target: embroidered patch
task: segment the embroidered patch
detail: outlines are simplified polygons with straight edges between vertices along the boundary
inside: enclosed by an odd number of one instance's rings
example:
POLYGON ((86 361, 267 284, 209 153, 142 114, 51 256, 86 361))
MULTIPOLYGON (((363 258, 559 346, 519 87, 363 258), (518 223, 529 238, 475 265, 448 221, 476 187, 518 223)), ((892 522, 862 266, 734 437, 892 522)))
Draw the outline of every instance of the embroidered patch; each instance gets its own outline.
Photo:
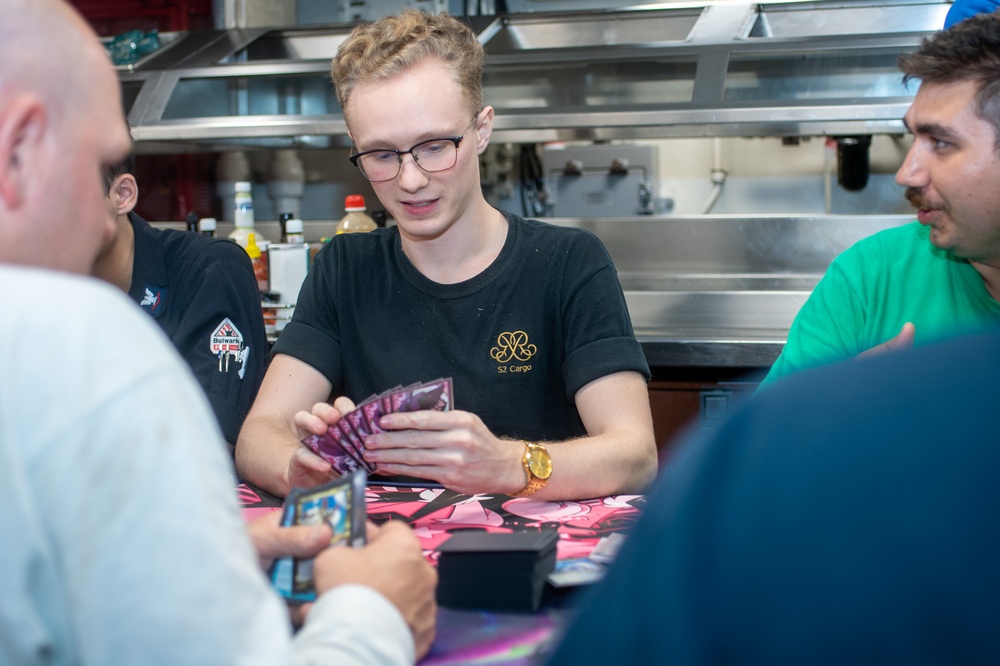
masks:
POLYGON ((492 359, 498 363, 497 368, 498 374, 513 374, 528 373, 532 371, 532 366, 529 362, 538 352, 537 346, 529 341, 529 337, 526 332, 519 330, 502 332, 498 335, 496 341, 496 346, 492 347, 489 352, 492 359))
POLYGON ((246 366, 250 351, 249 347, 245 343, 243 334, 235 326, 228 317, 223 319, 210 336, 210 352, 218 358, 218 372, 227 373, 230 369, 230 363, 239 364, 238 374, 241 380, 245 376, 246 366))
POLYGON ((144 294, 142 299, 139 304, 141 308, 150 313, 154 318, 158 318, 165 310, 165 306, 167 298, 167 290, 162 288, 146 284, 144 290, 144 294))
POLYGON ((537 352, 536 344, 530 343, 527 333, 519 331, 500 333, 497 338, 497 345, 490 350, 491 357, 500 364, 514 360, 525 362, 531 359, 537 352))

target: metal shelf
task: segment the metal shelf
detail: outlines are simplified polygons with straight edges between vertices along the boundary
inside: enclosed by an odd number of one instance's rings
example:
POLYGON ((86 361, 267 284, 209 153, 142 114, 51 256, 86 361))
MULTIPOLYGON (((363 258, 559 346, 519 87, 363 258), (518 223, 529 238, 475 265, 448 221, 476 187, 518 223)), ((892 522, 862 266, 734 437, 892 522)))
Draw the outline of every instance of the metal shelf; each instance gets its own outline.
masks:
MULTIPOLYGON (((942 25, 948 2, 818 2, 798 3, 715 3, 622 11, 528 14, 469 19, 488 53, 483 97, 498 110, 494 134, 499 141, 603 140, 692 136, 799 136, 849 134, 902 133, 901 118, 913 95, 901 85, 895 61, 942 25)), ((328 147, 349 145, 346 125, 329 80, 329 62, 352 25, 195 32, 173 34, 162 49, 120 73, 128 116, 136 140, 158 150, 225 149, 231 147, 328 147)))

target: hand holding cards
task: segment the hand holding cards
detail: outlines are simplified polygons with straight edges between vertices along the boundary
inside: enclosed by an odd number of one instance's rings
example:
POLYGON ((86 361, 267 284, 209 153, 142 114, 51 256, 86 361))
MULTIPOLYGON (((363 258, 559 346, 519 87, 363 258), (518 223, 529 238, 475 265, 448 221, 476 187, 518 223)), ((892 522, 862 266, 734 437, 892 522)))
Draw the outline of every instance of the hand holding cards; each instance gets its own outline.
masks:
POLYGON ((329 463, 338 474, 345 475, 361 470, 371 473, 376 469, 364 459, 365 439, 368 435, 383 432, 378 421, 384 414, 424 410, 451 411, 453 403, 452 378, 442 378, 433 381, 394 388, 364 400, 321 435, 311 435, 303 439, 302 443, 329 463))
MULTIPOLYGON (((281 526, 328 524, 332 532, 330 546, 345 545, 355 547, 365 545, 366 513, 365 497, 366 475, 361 471, 338 478, 322 486, 306 490, 295 487, 284 501, 281 526)), ((271 571, 272 584, 279 593, 289 600, 295 602, 313 601, 317 597, 313 575, 313 558, 303 559, 284 556, 275 562, 271 571)))

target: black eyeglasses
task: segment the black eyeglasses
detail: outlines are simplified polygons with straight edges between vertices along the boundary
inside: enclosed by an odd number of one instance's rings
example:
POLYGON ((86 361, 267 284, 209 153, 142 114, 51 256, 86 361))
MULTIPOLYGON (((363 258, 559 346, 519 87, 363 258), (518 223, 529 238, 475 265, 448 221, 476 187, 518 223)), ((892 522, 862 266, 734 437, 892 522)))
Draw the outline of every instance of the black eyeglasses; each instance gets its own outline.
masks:
POLYGON ((453 167, 457 163, 458 149, 461 142, 476 123, 478 113, 462 136, 432 139, 421 142, 404 151, 392 149, 379 149, 358 153, 350 156, 350 160, 370 182, 383 182, 392 180, 400 173, 403 155, 410 154, 418 167, 429 173, 444 171, 453 167))

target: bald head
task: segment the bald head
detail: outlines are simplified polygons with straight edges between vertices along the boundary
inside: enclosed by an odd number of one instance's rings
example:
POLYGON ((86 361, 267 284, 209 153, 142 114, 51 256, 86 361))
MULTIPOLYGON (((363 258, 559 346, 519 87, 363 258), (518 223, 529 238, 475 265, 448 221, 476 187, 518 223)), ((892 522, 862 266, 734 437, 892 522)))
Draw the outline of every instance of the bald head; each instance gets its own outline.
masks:
POLYGON ((0 12, 5 18, 0 24, 0 86, 14 86, 21 89, 29 89, 63 105, 78 92, 80 79, 71 75, 76 68, 93 67, 96 62, 95 58, 102 50, 93 31, 71 6, 60 0, 0 0, 0 12))
POLYGON ((23 264, 87 274, 97 254, 112 233, 104 207, 102 169, 122 157, 129 148, 117 77, 95 33, 73 8, 61 0, 0 0, 0 14, 5 18, 0 26, 0 262, 23 264))

